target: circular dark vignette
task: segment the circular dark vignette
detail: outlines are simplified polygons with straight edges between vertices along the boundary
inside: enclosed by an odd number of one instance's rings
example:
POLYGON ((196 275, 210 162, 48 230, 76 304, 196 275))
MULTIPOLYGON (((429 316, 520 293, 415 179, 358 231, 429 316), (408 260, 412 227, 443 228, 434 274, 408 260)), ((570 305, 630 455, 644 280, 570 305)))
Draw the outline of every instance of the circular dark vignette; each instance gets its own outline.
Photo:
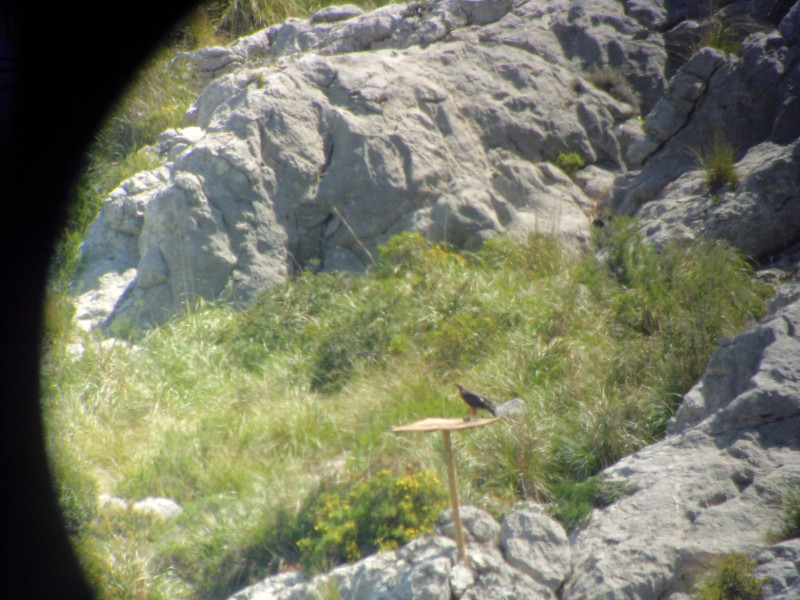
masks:
POLYGON ((56 236, 63 225, 67 195, 83 160, 88 144, 120 90, 162 38, 196 2, 192 0, 144 0, 118 5, 105 0, 47 3, 24 0, 1 0, 0 5, 0 262, 0 317, 3 323, 0 332, 0 495, 0 585, 3 597, 38 600, 81 599, 92 598, 66 536, 48 470, 40 412, 39 368, 43 302, 46 274, 56 236))

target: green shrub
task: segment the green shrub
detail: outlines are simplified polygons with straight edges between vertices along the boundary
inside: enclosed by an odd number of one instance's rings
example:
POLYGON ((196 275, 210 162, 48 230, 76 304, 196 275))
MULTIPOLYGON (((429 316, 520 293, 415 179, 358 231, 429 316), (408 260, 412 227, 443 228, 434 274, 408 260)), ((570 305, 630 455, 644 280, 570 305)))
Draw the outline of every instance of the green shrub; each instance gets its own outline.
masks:
POLYGON ((695 600, 756 600, 761 597, 762 582, 753 576, 754 563, 747 556, 736 554, 722 559, 714 571, 701 585, 695 596, 695 600))
POLYGON ((376 552, 391 550, 419 536, 431 533, 436 517, 445 506, 445 491, 436 475, 427 471, 395 477, 391 472, 384 470, 365 480, 319 495, 312 509, 313 533, 297 542, 305 567, 313 569, 323 569, 376 552))
POLYGON ((570 153, 560 153, 556 161, 556 165, 571 178, 574 178, 578 171, 585 166, 585 162, 579 154, 574 152, 570 153))

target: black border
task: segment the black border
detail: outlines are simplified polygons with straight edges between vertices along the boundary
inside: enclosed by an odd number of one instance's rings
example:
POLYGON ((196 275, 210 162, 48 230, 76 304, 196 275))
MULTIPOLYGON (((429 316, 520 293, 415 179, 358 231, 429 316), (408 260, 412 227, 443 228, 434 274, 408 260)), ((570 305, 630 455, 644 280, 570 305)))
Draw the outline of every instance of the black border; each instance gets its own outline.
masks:
POLYGON ((17 599, 80 599, 92 597, 66 538, 47 468, 39 408, 39 366, 43 296, 47 268, 56 235, 63 225, 66 199, 93 134, 122 87, 155 46, 194 4, 192 0, 138 0, 134 4, 94 0, 50 3, 33 0, 0 0, 0 273, 2 280, 0 295, 0 371, 2 378, 0 405, 0 496, 0 596, 17 599))

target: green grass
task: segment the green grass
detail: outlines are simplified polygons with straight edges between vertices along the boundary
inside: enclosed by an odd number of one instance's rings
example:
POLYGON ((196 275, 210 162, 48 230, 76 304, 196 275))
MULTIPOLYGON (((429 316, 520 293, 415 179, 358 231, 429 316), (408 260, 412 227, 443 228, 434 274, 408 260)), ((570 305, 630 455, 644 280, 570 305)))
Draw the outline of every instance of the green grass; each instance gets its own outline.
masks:
POLYGON ((793 485, 787 484, 782 501, 782 513, 779 526, 776 530, 771 530, 767 535, 767 541, 771 543, 777 543, 782 541, 796 538, 800 538, 800 486, 796 483, 793 485))
POLYGON ((743 27, 732 21, 723 19, 713 18, 704 24, 705 28, 696 47, 699 48, 708 47, 717 49, 727 54, 739 55, 742 41, 747 34, 743 27))
POLYGON ((718 134, 711 145, 703 149, 698 155, 699 161, 706 175, 706 181, 709 193, 713 194, 727 185, 735 186, 738 181, 738 175, 735 168, 736 158, 736 148, 722 136, 718 134))
MULTIPOLYGON (((149 598, 224 598, 257 578, 306 560, 298 543, 320 526, 319 494, 332 492, 349 499, 354 482, 369 482, 385 471, 397 478, 429 471, 444 481, 441 436, 394 436, 391 427, 429 416, 466 416, 453 382, 478 389, 498 404, 519 396, 527 410, 513 420, 453 437, 462 501, 482 506, 499 516, 519 498, 553 503, 553 513, 571 528, 585 522, 587 506, 597 506, 625 490, 613 490, 595 478, 602 469, 663 435, 665 423, 686 391, 698 380, 720 336, 736 333, 762 315, 770 290, 754 281, 752 270, 741 256, 721 243, 669 247, 659 252, 641 242, 633 228, 610 225, 598 241, 604 261, 564 253, 555 241, 538 236, 521 243, 495 238, 476 253, 460 253, 405 233, 386 244, 373 276, 303 273, 285 286, 268 291, 245 313, 205 304, 147 335, 137 348, 88 349, 82 360, 69 360, 62 344, 53 343, 43 361, 43 411, 58 487, 76 545, 103 598, 128 598, 145 589, 149 598), (95 498, 104 492, 135 500, 151 495, 170 497, 183 506, 183 514, 164 524, 96 510, 95 498)), ((331 518, 334 530, 349 531, 341 521, 331 518)))

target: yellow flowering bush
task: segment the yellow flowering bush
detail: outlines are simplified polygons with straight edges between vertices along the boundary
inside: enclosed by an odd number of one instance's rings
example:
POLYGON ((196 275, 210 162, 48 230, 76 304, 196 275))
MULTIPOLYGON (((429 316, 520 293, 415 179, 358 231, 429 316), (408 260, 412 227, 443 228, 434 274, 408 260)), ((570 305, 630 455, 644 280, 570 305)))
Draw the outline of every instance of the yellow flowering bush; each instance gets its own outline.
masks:
POLYGON ((384 469, 368 480, 347 485, 335 490, 320 494, 312 508, 313 532, 298 541, 297 545, 302 554, 302 564, 309 569, 328 568, 333 565, 355 560, 375 552, 391 550, 417 537, 431 533, 436 516, 443 509, 446 496, 442 485, 435 474, 429 471, 410 473, 398 477, 384 469))

